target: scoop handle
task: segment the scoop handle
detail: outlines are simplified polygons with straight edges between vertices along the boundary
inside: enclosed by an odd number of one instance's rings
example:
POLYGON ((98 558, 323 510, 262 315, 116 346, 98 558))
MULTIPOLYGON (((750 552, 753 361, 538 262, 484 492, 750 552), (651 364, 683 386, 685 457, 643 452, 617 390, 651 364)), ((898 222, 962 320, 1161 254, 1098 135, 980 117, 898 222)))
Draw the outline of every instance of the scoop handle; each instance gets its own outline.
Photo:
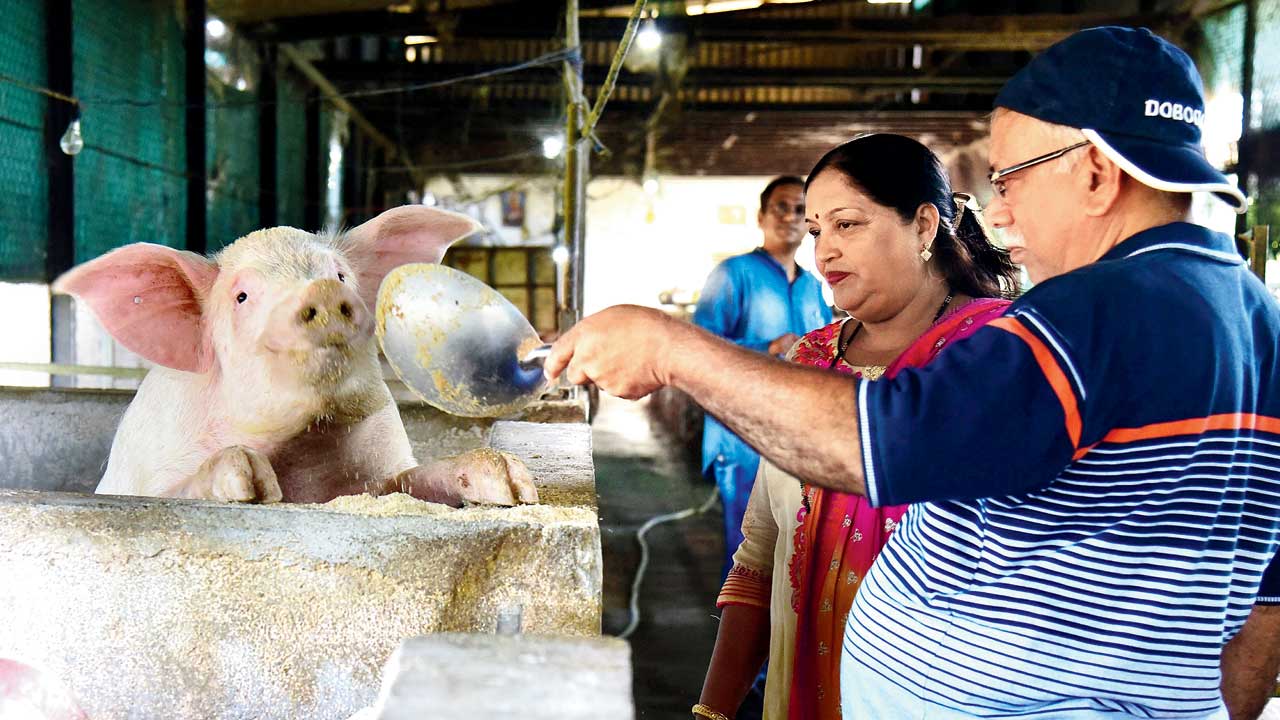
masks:
MULTIPOLYGON (((545 361, 552 347, 552 344, 544 344, 526 353, 518 362, 520 369, 525 372, 537 371, 545 376, 545 361)), ((556 389, 563 389, 572 387, 561 378, 545 378, 549 388, 556 389)))
POLYGON ((544 344, 530 351, 518 361, 522 368, 542 367, 552 347, 552 344, 544 344))

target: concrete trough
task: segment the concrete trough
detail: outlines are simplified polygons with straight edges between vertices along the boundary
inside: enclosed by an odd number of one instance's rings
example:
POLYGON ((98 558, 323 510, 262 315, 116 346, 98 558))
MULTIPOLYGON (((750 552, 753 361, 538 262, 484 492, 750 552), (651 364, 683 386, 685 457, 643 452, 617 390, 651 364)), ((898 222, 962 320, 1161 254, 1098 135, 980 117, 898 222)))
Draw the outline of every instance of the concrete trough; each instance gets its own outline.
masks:
POLYGON ((404 641, 388 663, 377 704, 360 715, 360 720, 505 720, 509 719, 532 720, 633 720, 629 645, 615 638, 583 638, 456 634, 440 634, 404 641))
POLYGON ((397 496, 345 498, 323 505, 236 506, 219 503, 84 495, 97 482, 116 421, 130 398, 128 392, 0 390, 0 488, 0 529, 0 656, 22 660, 67 683, 91 718, 346 718, 374 702, 383 665, 404 638, 444 632, 493 633, 500 616, 519 612, 526 634, 591 637, 600 632, 601 558, 588 425, 583 424, 455 419, 420 406, 401 406, 408 430, 420 459, 488 445, 523 457, 533 473, 544 504, 511 509, 473 508, 454 510, 397 496))

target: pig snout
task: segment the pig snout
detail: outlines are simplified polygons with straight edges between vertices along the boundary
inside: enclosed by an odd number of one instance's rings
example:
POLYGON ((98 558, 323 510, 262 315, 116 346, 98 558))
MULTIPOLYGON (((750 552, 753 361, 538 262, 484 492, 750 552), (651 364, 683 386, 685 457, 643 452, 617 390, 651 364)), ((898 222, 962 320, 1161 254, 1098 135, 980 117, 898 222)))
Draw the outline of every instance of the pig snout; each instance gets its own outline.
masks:
POLYGON ((344 284, 336 280, 326 279, 312 282, 300 295, 291 312, 285 312, 277 320, 287 327, 277 328, 287 335, 294 335, 314 347, 352 344, 368 337, 371 332, 371 325, 368 311, 359 297, 344 284))

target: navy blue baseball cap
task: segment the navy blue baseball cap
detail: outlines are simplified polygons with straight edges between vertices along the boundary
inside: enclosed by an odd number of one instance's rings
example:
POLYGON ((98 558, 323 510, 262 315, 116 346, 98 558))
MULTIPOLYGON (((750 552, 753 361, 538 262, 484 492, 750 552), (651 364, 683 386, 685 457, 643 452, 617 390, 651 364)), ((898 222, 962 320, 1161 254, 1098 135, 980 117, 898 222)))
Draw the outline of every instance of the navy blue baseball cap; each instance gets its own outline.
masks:
POLYGON ((1202 81, 1192 60, 1185 52, 1146 29, 1108 26, 1082 30, 1044 50, 1006 83, 993 104, 1045 121, 1080 129, 1087 139, 1129 175, 1151 188, 1173 192, 1209 191, 1243 213, 1247 207, 1244 194, 1205 159, 1201 143, 1204 102, 1202 81))

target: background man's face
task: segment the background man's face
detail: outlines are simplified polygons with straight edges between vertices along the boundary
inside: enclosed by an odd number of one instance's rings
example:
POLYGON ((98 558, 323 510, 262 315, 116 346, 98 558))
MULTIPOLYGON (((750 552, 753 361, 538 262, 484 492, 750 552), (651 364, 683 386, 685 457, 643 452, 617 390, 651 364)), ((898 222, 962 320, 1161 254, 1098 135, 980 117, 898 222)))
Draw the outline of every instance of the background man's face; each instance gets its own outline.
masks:
POLYGON ((758 213, 758 224, 763 233, 765 249, 773 251, 792 250, 798 248, 805 235, 803 186, 796 184, 785 184, 774 188, 765 207, 758 213))

